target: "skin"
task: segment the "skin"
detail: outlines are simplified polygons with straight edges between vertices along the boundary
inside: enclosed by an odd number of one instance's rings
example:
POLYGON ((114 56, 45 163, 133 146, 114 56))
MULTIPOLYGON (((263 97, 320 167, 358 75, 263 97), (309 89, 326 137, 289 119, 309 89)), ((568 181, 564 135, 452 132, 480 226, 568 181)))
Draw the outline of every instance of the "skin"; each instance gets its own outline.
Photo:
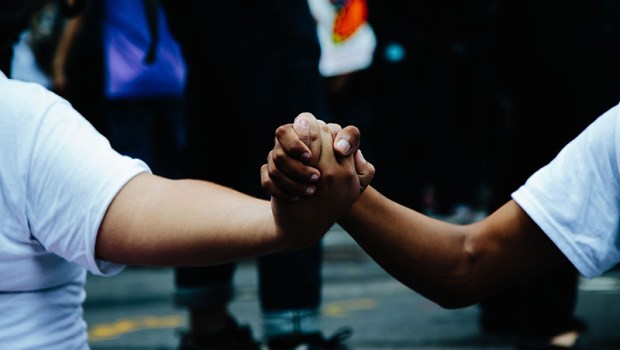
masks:
MULTIPOLYGON (((209 182, 193 180, 170 180, 148 174, 138 175, 126 184, 111 203, 99 229, 95 249, 98 258, 120 263, 171 266, 216 264, 247 258, 276 251, 302 248, 319 239, 336 220, 387 271, 406 285, 445 307, 459 307, 473 304, 507 284, 536 274, 566 259, 515 202, 510 201, 487 218, 478 223, 462 226, 441 222, 395 203, 368 185, 374 174, 374 167, 364 160, 359 149, 359 130, 320 123, 310 115, 304 115, 291 124, 280 127, 276 133, 276 143, 261 171, 261 183, 273 197, 271 202, 257 199, 209 182), (350 146, 342 148, 341 140, 346 140, 350 146)), ((14 41, 18 27, 25 24, 16 17, 27 15, 30 2, 7 1, 1 4, 7 18, 0 28, 1 52, 14 41)))
POLYGON ((53 90, 63 94, 67 87, 67 78, 65 68, 68 56, 77 35, 81 29, 84 21, 83 16, 76 16, 78 17, 68 19, 62 32, 54 56, 52 64, 52 78, 53 90))
MULTIPOLYGON (((336 158, 331 140, 331 132, 328 126, 307 113, 296 118, 295 126, 304 139, 316 146, 307 161, 316 164, 320 173, 313 185, 319 189, 303 201, 289 198, 274 198, 271 202, 252 197, 210 182, 197 180, 172 180, 145 173, 136 176, 123 187, 111 203, 99 229, 95 247, 96 255, 99 259, 126 264, 164 266, 192 266, 216 264, 240 260, 274 252, 301 249, 319 240, 343 213, 360 195, 360 180, 356 173, 353 155, 336 158), (320 164, 329 164, 329 168, 324 167, 320 164)), ((359 142, 359 132, 349 128, 350 152, 354 153, 359 142)), ((278 129, 277 135, 282 134, 285 129, 293 130, 293 123, 278 129)))
MULTIPOLYGON (((337 221, 357 242, 360 246, 390 274, 408 287, 446 308, 458 308, 475 304, 506 286, 537 274, 562 262, 565 258, 557 248, 515 201, 510 201, 486 218, 476 223, 465 225, 447 223, 422 214, 395 202, 368 186, 356 202, 337 221)), ((263 170, 263 185, 269 194, 294 196, 302 193, 304 184, 296 181, 306 178, 311 170, 291 165, 299 162, 295 150, 302 141, 292 129, 278 135, 275 148, 270 157, 278 156, 278 160, 269 159, 263 170)), ((352 129, 346 128, 335 135, 335 144, 342 138, 350 138, 352 129)), ((321 169, 331 168, 327 158, 317 164, 321 169)))

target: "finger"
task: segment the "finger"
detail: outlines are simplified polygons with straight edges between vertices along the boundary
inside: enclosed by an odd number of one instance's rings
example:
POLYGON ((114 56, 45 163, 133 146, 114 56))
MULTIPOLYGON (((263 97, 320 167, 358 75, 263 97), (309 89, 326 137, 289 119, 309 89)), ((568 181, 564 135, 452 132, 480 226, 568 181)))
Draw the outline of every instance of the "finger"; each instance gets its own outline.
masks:
POLYGON ((374 176, 375 172, 374 165, 369 162, 364 158, 361 150, 357 150, 354 158, 355 166, 358 177, 360 184, 360 191, 363 191, 370 183, 374 176))
POLYGON ((288 176, 280 171, 273 163, 273 159, 270 155, 268 158, 268 163, 263 165, 261 168, 261 184, 264 190, 269 194, 275 197, 282 198, 291 198, 312 195, 315 191, 314 185, 303 182, 299 182, 292 179, 288 176))
POLYGON ((331 132, 333 138, 335 139, 337 135, 342 129, 342 128, 339 124, 335 123, 328 123, 327 125, 331 132))
POLYGON ((287 193, 277 186, 267 178, 263 178, 263 174, 261 171, 261 183, 264 189, 268 194, 274 198, 278 198, 279 199, 288 201, 295 202, 299 201, 302 197, 300 195, 296 195, 287 193))
POLYGON ((306 162, 310 159, 311 151, 309 147, 301 140, 294 128, 293 124, 289 123, 278 127, 275 132, 275 147, 281 147, 283 151, 291 157, 298 160, 306 162))
POLYGON ((349 189, 338 189, 346 191, 353 190, 358 190, 361 192, 361 188, 359 185, 359 178, 356 172, 354 158, 352 154, 347 156, 337 156, 334 149, 334 141, 332 137, 334 131, 338 131, 332 126, 324 124, 322 130, 323 145, 320 170, 322 171, 324 180, 329 182, 331 173, 327 170, 321 167, 325 166, 329 169, 335 169, 334 167, 339 168, 338 173, 345 174, 341 171, 346 170, 347 177, 348 177, 352 180, 348 182, 352 187, 349 189))
POLYGON ((310 182, 316 182, 320 176, 320 172, 316 168, 306 165, 301 161, 290 157, 277 140, 273 150, 268 153, 268 164, 270 167, 272 173, 279 172, 276 175, 286 176, 293 181, 299 182, 307 185, 310 182))
POLYGON ((331 131, 328 125, 319 119, 318 124, 320 128, 320 142, 321 162, 325 163, 325 161, 329 163, 335 161, 335 157, 333 147, 333 140, 331 131))
POLYGON ((347 126, 339 132, 334 139, 334 149, 337 155, 341 157, 344 157, 354 153, 359 147, 360 143, 360 132, 358 128, 354 126, 347 126))
POLYGON ((309 124, 312 119, 312 115, 305 115, 302 113, 296 117, 293 124, 293 128, 299 138, 305 145, 310 146, 310 130, 309 124))
POLYGON ((316 165, 321 156, 321 145, 320 138, 319 121, 310 113, 301 113, 295 120, 293 127, 299 138, 308 148, 310 152, 310 157, 306 164, 312 165, 316 165))
POLYGON ((268 164, 262 165, 260 170, 261 184, 262 188, 271 196, 284 199, 289 199, 298 200, 299 196, 292 195, 287 193, 275 184, 271 178, 268 173, 268 164))

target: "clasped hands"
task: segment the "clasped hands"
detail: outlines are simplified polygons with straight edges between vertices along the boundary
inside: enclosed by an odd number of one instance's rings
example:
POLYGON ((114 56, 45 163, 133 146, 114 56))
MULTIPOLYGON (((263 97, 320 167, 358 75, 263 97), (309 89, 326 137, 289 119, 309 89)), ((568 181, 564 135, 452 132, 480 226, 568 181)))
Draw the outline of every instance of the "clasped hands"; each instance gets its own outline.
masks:
POLYGON ((374 166, 365 160, 360 149, 360 130, 353 125, 342 128, 339 124, 327 123, 317 119, 311 113, 302 113, 295 119, 294 123, 282 125, 276 130, 275 145, 268 155, 266 164, 261 167, 261 184, 265 191, 272 196, 272 210, 279 228, 288 248, 299 249, 311 245, 321 238, 346 210, 352 206, 373 178, 375 171, 374 166))

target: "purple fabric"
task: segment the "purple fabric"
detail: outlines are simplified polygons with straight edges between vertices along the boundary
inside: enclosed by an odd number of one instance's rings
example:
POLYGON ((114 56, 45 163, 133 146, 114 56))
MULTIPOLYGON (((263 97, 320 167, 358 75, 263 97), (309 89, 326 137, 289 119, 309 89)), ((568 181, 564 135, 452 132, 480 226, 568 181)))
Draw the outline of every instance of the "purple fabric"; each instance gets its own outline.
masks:
POLYGON ((143 2, 139 0, 103 0, 105 5, 105 14, 103 24, 104 52, 106 75, 105 93, 108 98, 127 98, 165 96, 181 96, 184 90, 186 73, 185 63, 179 45, 170 34, 164 14, 160 7, 159 16, 159 40, 156 52, 156 60, 150 64, 145 62, 145 55, 151 41, 143 2))

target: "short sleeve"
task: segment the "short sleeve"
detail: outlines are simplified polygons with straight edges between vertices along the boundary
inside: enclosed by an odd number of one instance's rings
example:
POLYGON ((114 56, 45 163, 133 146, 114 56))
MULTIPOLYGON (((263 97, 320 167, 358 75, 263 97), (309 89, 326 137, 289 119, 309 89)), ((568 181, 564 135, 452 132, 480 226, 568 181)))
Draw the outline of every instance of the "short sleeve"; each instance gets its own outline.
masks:
POLYGON ((591 278, 601 274, 615 265, 620 259, 619 225, 620 213, 620 186, 618 150, 619 142, 618 105, 597 119, 576 138, 563 149, 554 160, 531 176, 523 186, 513 193, 513 198, 548 236, 585 277, 591 278))
POLYGON ((118 272, 123 266, 101 261, 97 261, 94 256, 96 237, 99 227, 109 205, 115 196, 128 181, 139 173, 150 171, 146 164, 139 160, 123 156, 112 149, 108 141, 65 101, 60 100, 51 106, 43 118, 33 146, 27 182, 27 215, 32 235, 45 247, 46 251, 83 266, 94 274, 113 274, 118 272))

